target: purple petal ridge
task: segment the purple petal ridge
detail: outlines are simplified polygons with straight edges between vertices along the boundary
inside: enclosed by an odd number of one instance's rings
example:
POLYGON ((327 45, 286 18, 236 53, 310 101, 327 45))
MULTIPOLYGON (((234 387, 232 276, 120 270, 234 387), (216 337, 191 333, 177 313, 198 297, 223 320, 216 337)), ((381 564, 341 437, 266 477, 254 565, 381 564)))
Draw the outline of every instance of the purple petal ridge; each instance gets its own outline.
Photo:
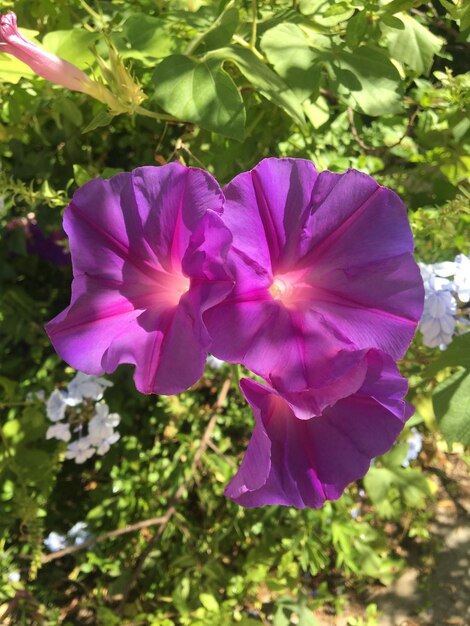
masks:
POLYGON ((366 474, 372 458, 387 451, 396 439, 412 412, 412 407, 403 400, 407 385, 389 356, 377 350, 362 351, 362 366, 355 391, 326 407, 308 419, 300 419, 294 414, 293 405, 272 388, 249 379, 243 379, 240 386, 254 412, 255 428, 239 470, 225 490, 225 494, 242 506, 251 507, 276 504, 289 506, 319 508, 325 501, 339 498, 346 486, 366 474))
POLYGON ((372 177, 354 170, 339 174, 326 171, 318 174, 311 162, 300 159, 270 159, 262 160, 252 171, 240 174, 223 189, 226 199, 222 219, 232 233, 233 245, 228 254, 228 262, 236 282, 235 287, 225 300, 204 313, 204 320, 212 338, 211 352, 218 358, 231 362, 241 363, 276 387, 297 391, 327 384, 338 377, 339 356, 344 352, 375 348, 384 351, 396 359, 403 356, 413 336, 422 313, 424 294, 419 269, 413 258, 413 240, 404 205, 394 192, 378 185, 372 177))
POLYGON ((234 286, 224 260, 232 237, 221 219, 223 208, 223 194, 214 178, 202 170, 173 163, 161 167, 142 167, 107 180, 95 179, 76 191, 64 215, 64 228, 69 238, 74 277, 70 306, 47 324, 46 329, 58 354, 75 368, 89 374, 112 373, 120 363, 134 364, 136 388, 143 393, 171 394, 181 392, 198 380, 203 371, 210 339, 201 315, 209 307, 225 298, 234 286))

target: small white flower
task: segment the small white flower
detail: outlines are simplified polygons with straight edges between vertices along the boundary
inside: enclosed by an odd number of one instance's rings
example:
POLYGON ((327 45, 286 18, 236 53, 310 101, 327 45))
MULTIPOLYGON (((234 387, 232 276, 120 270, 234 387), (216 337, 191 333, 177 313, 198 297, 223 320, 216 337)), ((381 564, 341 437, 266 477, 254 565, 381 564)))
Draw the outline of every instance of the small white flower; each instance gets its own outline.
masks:
POLYGON ((459 254, 455 259, 455 267, 456 267, 454 280, 455 290, 460 301, 466 303, 470 301, 470 258, 463 254, 459 254))
POLYGON ((113 386, 113 383, 103 378, 93 375, 88 375, 81 372, 78 372, 72 381, 68 384, 68 392, 67 403, 71 406, 75 406, 81 403, 85 399, 99 400, 103 397, 103 393, 106 388, 113 386))
POLYGON ((429 347, 446 346, 452 341, 456 323, 455 315, 457 311, 457 304, 455 299, 450 292, 444 291, 428 294, 430 295, 426 296, 423 315, 420 324, 421 331, 423 335, 423 344, 429 347))
POLYGON ((115 435, 114 428, 120 423, 120 416, 116 413, 109 413, 109 407, 104 403, 100 403, 95 405, 95 413, 88 425, 89 439, 93 445, 100 446, 104 440, 108 440, 115 435))
POLYGON ((88 437, 83 437, 73 442, 69 445, 65 454, 65 458, 69 459, 73 459, 77 464, 81 464, 88 460, 93 455, 95 451, 88 437))
POLYGON ((440 290, 444 289, 449 291, 453 289, 453 282, 448 279, 449 276, 452 276, 455 270, 455 264, 451 262, 441 262, 443 263, 429 264, 418 263, 426 292, 440 290))
POLYGON ((215 369, 219 369, 224 365, 224 361, 217 358, 210 354, 207 358, 207 364, 210 368, 215 369))
POLYGON ((46 435, 46 439, 50 439, 52 438, 60 440, 66 442, 70 441, 71 437, 70 426, 68 423, 56 423, 48 428, 46 435))
POLYGON ((405 441, 408 443, 409 449, 406 458, 403 460, 402 465, 404 467, 408 467, 411 460, 417 459, 420 452, 422 448, 422 437, 416 428, 411 428, 411 432, 410 437, 405 441))
POLYGON ((445 348, 451 341, 454 333, 456 322, 457 303, 452 293, 455 284, 446 278, 434 274, 435 266, 441 274, 450 274, 453 264, 445 262, 440 264, 430 265, 419 264, 425 288, 425 296, 424 309, 420 324, 420 328, 423 335, 423 344, 429 347, 438 347, 445 348))
POLYGON ((119 440, 120 436, 120 434, 116 432, 112 432, 114 433, 108 437, 100 442, 96 450, 97 454, 101 455, 101 456, 105 454, 109 451, 111 445, 119 440))
POLYGON ((109 413, 109 408, 107 404, 103 402, 95 404, 95 413, 94 417, 114 428, 120 423, 120 418, 119 414, 115 413, 109 413))
POLYGON ((436 263, 431 266, 434 274, 440 277, 449 277, 454 275, 456 270, 456 266, 454 262, 448 261, 436 263))
POLYGON ((9 572, 7 578, 12 582, 16 583, 20 581, 20 573, 16 571, 12 571, 14 572, 9 572))
POLYGON ((48 400, 46 405, 46 409, 47 415, 50 420, 55 422, 63 419, 65 415, 65 411, 67 406, 65 396, 62 392, 57 389, 55 389, 50 396, 48 400))
POLYGON ((433 277, 434 276, 433 265, 431 264, 418 263, 418 264, 425 289, 427 289, 429 284, 429 282, 433 277))
POLYGON ((88 526, 86 522, 77 522, 69 531, 66 535, 74 541, 75 545, 81 545, 91 537, 91 535, 88 530, 88 526))
POLYGON ((52 552, 56 552, 66 547, 67 543, 66 537, 57 533, 53 531, 46 537, 44 541, 44 545, 52 552))

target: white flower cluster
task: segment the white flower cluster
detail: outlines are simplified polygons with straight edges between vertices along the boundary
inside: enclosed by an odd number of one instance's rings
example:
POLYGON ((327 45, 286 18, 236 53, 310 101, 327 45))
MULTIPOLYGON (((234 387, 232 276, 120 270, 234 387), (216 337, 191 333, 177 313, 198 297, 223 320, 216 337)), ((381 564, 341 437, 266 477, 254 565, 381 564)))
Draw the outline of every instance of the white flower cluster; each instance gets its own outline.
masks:
POLYGON ((86 522, 77 522, 67 533, 66 535, 62 535, 54 531, 50 532, 44 541, 44 544, 50 552, 56 552, 65 548, 71 545, 80 545, 87 541, 92 536, 88 530, 88 526, 86 522))
POLYGON ((113 385, 110 381, 96 376, 88 375, 79 372, 69 384, 66 390, 54 390, 48 399, 46 404, 47 416, 54 424, 47 429, 46 439, 54 438, 69 443, 65 455, 66 459, 72 459, 79 464, 83 463, 95 454, 104 455, 109 451, 111 445, 119 439, 120 435, 113 429, 121 422, 118 413, 109 413, 109 407, 102 399, 104 390, 113 385), (78 433, 78 438, 71 442, 73 433, 78 433), (88 434, 84 436, 83 429, 87 424, 88 434))
POLYGON ((469 320, 458 316, 458 303, 467 304, 470 300, 470 258, 463 254, 459 254, 453 263, 449 261, 432 264, 419 264, 425 288, 425 301, 423 314, 420 324, 420 328, 423 335, 423 344, 429 347, 439 347, 443 350, 451 342, 456 330, 457 322, 468 324, 469 320))

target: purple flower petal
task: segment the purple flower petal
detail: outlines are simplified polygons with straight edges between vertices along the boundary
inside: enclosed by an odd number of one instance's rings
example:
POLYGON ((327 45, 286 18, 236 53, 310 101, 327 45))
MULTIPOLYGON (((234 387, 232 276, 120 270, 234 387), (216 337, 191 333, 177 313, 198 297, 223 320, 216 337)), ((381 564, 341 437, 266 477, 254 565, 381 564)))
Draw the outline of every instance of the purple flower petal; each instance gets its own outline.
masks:
POLYGON ((234 284, 225 268, 225 256, 232 237, 221 220, 223 196, 215 180, 204 171, 174 163, 161 167, 145 167, 104 180, 93 180, 77 191, 65 213, 64 225, 70 241, 74 275, 71 305, 47 325, 46 329, 58 353, 75 368, 90 374, 110 373, 121 363, 135 364, 135 383, 140 392, 169 394, 183 391, 202 375, 210 339, 201 317, 203 311, 227 296, 234 284))
POLYGON ((361 354, 364 366, 356 382, 357 390, 315 415, 318 405, 315 401, 311 419, 299 419, 295 416, 292 405, 273 389, 252 380, 242 379, 241 387, 254 412, 256 424, 244 458, 238 472, 226 489, 226 495, 243 506, 251 507, 273 504, 318 508, 327 500, 337 499, 349 483, 361 477, 367 472, 372 458, 387 451, 396 439, 413 408, 402 400, 407 387, 406 381, 400 376, 392 359, 379 351, 371 350, 361 354))
POLYGON ((340 175, 327 172, 318 174, 310 162, 298 159, 266 159, 251 171, 238 176, 224 188, 226 202, 222 219, 232 232, 234 245, 229 253, 229 264, 237 284, 225 301, 206 312, 204 318, 213 341, 211 352, 218 358, 231 362, 240 362, 273 384, 294 390, 320 386, 319 376, 326 385, 330 374, 324 369, 330 367, 333 379, 338 373, 332 362, 340 351, 378 348, 397 358, 403 355, 414 334, 423 307, 423 288, 418 267, 412 257, 413 243, 405 208, 395 193, 378 185, 371 177, 352 170, 340 175))

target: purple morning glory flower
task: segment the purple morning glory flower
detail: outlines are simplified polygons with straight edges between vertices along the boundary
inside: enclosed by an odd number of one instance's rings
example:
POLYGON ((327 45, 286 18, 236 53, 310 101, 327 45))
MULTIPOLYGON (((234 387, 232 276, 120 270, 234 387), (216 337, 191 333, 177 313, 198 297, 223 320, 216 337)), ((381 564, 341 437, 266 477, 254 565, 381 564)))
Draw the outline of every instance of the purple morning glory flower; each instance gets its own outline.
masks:
POLYGON ((270 504, 318 508, 327 500, 337 500, 349 483, 363 476, 369 468, 372 458, 387 451, 396 439, 414 409, 402 399, 407 389, 407 381, 400 376, 392 357, 376 349, 361 352, 360 376, 356 378, 356 389, 349 395, 330 404, 317 413, 312 412, 308 419, 299 419, 294 413, 295 407, 274 389, 249 379, 242 379, 241 387, 254 412, 256 424, 244 458, 238 472, 226 488, 225 494, 242 506, 252 507, 270 504))
POLYGON ((211 353, 219 359, 242 364, 265 379, 283 393, 322 387, 341 377, 349 358, 345 353, 362 349, 377 348, 397 359, 403 355, 413 336, 423 308, 423 286, 419 270, 412 256, 413 240, 404 205, 394 192, 380 186, 369 176, 354 170, 341 174, 325 171, 319 174, 311 162, 299 159, 271 159, 264 160, 251 171, 240 174, 224 188, 225 202, 223 220, 233 235, 233 245, 229 253, 229 265, 236 279, 235 287, 225 300, 204 314, 204 320, 212 338, 211 353))
POLYGON ((201 317, 204 310, 225 298, 234 285, 226 270, 224 259, 232 237, 222 222, 223 195, 215 179, 205 171, 172 163, 161 167, 142 167, 106 180, 96 179, 86 184, 75 193, 64 214, 64 228, 69 237, 74 276, 71 305, 49 323, 46 329, 58 354, 73 367, 88 374, 97 375, 114 371, 120 363, 135 364, 134 379, 138 390, 144 393, 174 394, 185 390, 203 374, 210 339, 201 317))

